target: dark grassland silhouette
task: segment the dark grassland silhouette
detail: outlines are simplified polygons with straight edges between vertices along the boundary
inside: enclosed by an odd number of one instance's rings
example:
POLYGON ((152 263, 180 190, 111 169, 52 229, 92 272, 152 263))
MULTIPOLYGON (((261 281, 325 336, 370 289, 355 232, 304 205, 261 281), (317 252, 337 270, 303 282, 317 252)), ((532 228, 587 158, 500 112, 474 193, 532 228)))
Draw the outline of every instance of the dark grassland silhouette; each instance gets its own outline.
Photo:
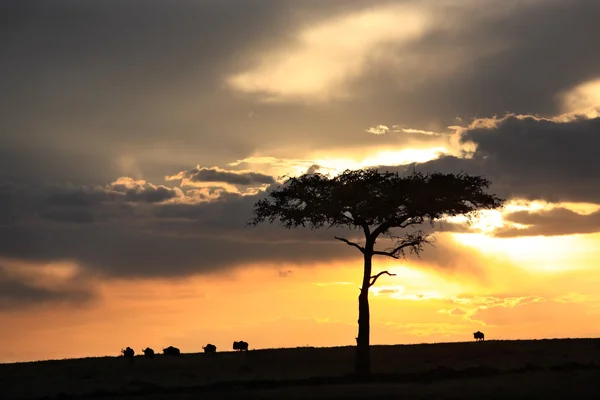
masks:
POLYGON ((325 398, 380 399, 402 398, 419 399, 507 399, 511 398, 544 399, 597 399, 597 381, 600 374, 600 339, 489 340, 484 343, 473 343, 467 331, 468 342, 404 345, 373 345, 371 351, 373 373, 369 382, 357 382, 353 362, 356 351, 354 346, 323 348, 308 347, 252 350, 243 355, 228 351, 212 354, 191 353, 175 357, 158 354, 151 360, 138 355, 135 362, 127 362, 121 357, 99 357, 6 364, 0 364, 0 400, 115 399, 176 400, 240 398, 282 399, 293 398, 321 399, 325 398))
POLYGON ((403 176, 396 172, 381 172, 374 168, 355 170, 347 170, 337 176, 331 177, 318 173, 302 175, 298 177, 288 177, 283 184, 269 192, 267 198, 257 202, 254 207, 253 216, 248 224, 254 226, 266 221, 270 223, 278 221, 286 228, 305 227, 312 229, 339 227, 362 230, 365 240, 362 245, 341 237, 334 238, 359 250, 363 256, 363 280, 358 299, 359 305, 358 332, 355 363, 355 372, 358 378, 365 379, 370 376, 370 320, 368 296, 369 290, 382 275, 395 275, 384 270, 373 275, 372 259, 375 255, 396 258, 405 257, 407 251, 418 256, 426 244, 431 244, 432 237, 421 230, 403 231, 401 235, 394 232, 399 229, 414 228, 426 222, 432 224, 446 217, 464 215, 470 218, 482 209, 498 209, 505 201, 485 191, 491 183, 485 178, 466 174, 438 173, 424 174, 413 171, 413 175, 403 176), (393 246, 384 250, 376 250, 375 243, 382 236, 395 241, 393 246))

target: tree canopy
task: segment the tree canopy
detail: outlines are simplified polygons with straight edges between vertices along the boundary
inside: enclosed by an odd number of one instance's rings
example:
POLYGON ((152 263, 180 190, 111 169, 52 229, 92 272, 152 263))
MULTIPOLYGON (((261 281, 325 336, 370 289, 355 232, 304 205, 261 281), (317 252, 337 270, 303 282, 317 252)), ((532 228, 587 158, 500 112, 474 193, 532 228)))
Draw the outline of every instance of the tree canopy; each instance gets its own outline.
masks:
MULTIPOLYGON (((331 177, 319 173, 290 177, 278 188, 270 192, 268 198, 258 201, 255 205, 253 218, 249 223, 253 226, 265 221, 272 223, 278 220, 285 228, 306 227, 313 229, 343 226, 353 229, 363 229, 366 237, 374 240, 381 234, 394 237, 389 230, 396 228, 406 228, 427 222, 432 223, 442 218, 460 215, 473 215, 481 209, 496 209, 502 205, 503 200, 485 191, 491 183, 485 178, 466 174, 436 173, 425 174, 418 172, 405 176, 397 172, 381 172, 374 168, 358 170, 347 170, 337 176, 331 177)), ((426 240, 421 231, 403 236, 404 243, 426 240)), ((396 252, 388 252, 382 255, 399 256, 404 247, 396 252)))

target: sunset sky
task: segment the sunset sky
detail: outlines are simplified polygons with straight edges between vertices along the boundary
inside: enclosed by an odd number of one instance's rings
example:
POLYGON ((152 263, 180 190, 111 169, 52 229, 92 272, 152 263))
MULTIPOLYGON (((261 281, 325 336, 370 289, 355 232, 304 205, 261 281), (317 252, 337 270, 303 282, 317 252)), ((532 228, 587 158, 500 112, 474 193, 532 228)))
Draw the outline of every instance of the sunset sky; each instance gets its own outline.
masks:
POLYGON ((459 218, 436 226, 436 243, 419 258, 373 260, 375 272, 386 269, 398 276, 381 276, 371 294, 372 344, 466 341, 479 329, 490 339, 600 337, 600 98, 600 2, 587 0, 236 0, 178 1, 135 0, 41 1, 11 0, 0 3, 0 130, 0 362, 111 355, 128 346, 135 348, 177 346, 184 352, 198 352, 207 342, 229 351, 234 340, 247 340, 252 348, 355 345, 362 254, 333 238, 337 233, 353 239, 356 233, 341 230, 287 230, 277 225, 246 227, 254 203, 283 175, 318 171, 326 173, 371 166, 394 171, 417 171, 466 172, 484 176, 494 182, 489 190, 508 200, 504 209, 487 213, 470 226, 459 218))

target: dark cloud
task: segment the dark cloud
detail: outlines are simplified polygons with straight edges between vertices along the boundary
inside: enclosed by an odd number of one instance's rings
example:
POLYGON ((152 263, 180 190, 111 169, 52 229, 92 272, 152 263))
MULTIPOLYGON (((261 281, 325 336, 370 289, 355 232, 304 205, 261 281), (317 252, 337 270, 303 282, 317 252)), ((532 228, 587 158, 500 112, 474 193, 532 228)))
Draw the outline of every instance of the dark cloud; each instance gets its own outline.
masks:
MULTIPOLYGON (((195 203, 128 202, 124 190, 132 187, 131 181, 121 179, 125 186, 118 184, 107 185, 101 190, 66 188, 59 198, 57 186, 46 188, 52 195, 42 195, 43 189, 38 187, 34 192, 18 190, 16 186, 6 185, 3 190, 13 198, 12 203, 22 205, 18 215, 11 215, 13 208, 3 207, 0 211, 0 219, 8 222, 0 225, 0 256, 15 259, 43 262, 67 259, 76 261, 86 268, 110 276, 178 276, 221 271, 248 263, 273 264, 288 262, 306 265, 343 259, 361 264, 360 252, 336 240, 333 236, 341 236, 362 243, 362 232, 339 228, 312 231, 308 229, 286 229, 276 224, 266 224, 253 228, 246 225, 252 214, 254 203, 266 194, 245 195, 223 192, 217 199, 195 203), (117 191, 119 195, 111 194, 110 190, 117 191)), ((424 262, 440 262, 443 267, 454 268, 453 257, 434 255, 439 248, 427 248, 424 262)), ((424 226, 427 232, 454 231, 464 229, 452 223, 434 227, 424 226)), ((383 248, 391 244, 382 239, 379 245, 383 248)))
POLYGON ((255 185, 268 185, 276 183, 275 179, 271 176, 265 174, 252 172, 242 171, 225 170, 214 167, 213 168, 201 167, 197 167, 187 171, 183 171, 176 175, 167 179, 172 180, 188 180, 192 182, 222 182, 234 185, 242 185, 246 186, 255 185))
POLYGON ((269 0, 180 2, 176 5, 155 1, 85 1, 60 0, 49 3, 42 1, 3 2, 1 31, 0 42, 6 62, 0 63, 0 117, 4 123, 0 143, 0 177, 32 181, 75 181, 79 183, 101 183, 127 172, 118 160, 131 156, 139 173, 134 176, 156 182, 168 171, 177 171, 198 163, 222 166, 260 152, 289 158, 289 152, 334 149, 342 145, 359 149, 372 144, 404 146, 430 140, 419 134, 369 135, 365 131, 370 126, 399 124, 412 129, 443 129, 457 117, 489 116, 507 111, 548 115, 558 112, 558 93, 584 81, 600 76, 600 53, 591 49, 589 38, 600 35, 596 17, 600 12, 600 3, 589 1, 532 0, 527 2, 499 1, 493 6, 471 2, 460 4, 407 1, 447 20, 406 48, 389 41, 385 52, 401 54, 403 68, 392 68, 374 61, 351 85, 352 98, 335 104, 257 103, 255 96, 241 96, 225 88, 224 78, 252 67, 264 51, 297 45, 297 30, 358 10, 401 1, 281 1, 269 0))
POLYGON ((591 33, 600 34, 600 28, 595 21, 600 12, 600 3, 592 1, 532 0, 526 2, 498 1, 492 6, 488 3, 447 3, 447 8, 434 1, 430 3, 446 21, 457 21, 449 32, 442 25, 408 47, 398 49, 398 56, 415 62, 413 67, 403 71, 373 64, 372 74, 357 82, 361 95, 359 102, 364 106, 363 115, 378 116, 378 123, 389 124, 391 107, 395 110, 395 123, 409 124, 411 128, 442 129, 456 117, 466 118, 502 115, 507 112, 552 116, 560 112, 561 102, 559 94, 578 84, 600 77, 600 54, 592 52, 587 38, 591 33), (437 74, 427 74, 440 65, 445 65, 437 74), (401 79, 412 84, 390 85, 401 79))
POLYGON ((536 236, 540 235, 549 236, 593 233, 600 232, 600 210, 587 215, 583 215, 564 208, 556 208, 551 210, 531 212, 527 211, 521 211, 508 214, 504 218, 511 222, 530 226, 525 228, 505 227, 499 229, 494 232, 495 236, 502 237, 529 236, 536 236))
POLYGON ((10 130, 6 129, 7 136, 0 135, 0 181, 11 180, 17 182, 25 182, 38 185, 46 184, 50 182, 58 182, 62 183, 66 181, 82 185, 103 183, 123 173, 113 159, 114 153, 108 154, 92 149, 86 149, 84 145, 77 149, 71 149, 64 147, 44 146, 33 140, 26 144, 16 145, 4 142, 8 139, 10 130))
POLYGON ((75 207, 80 206, 90 206, 107 202, 150 203, 159 203, 179 197, 183 196, 183 192, 178 188, 173 188, 162 185, 155 185, 142 181, 135 181, 129 178, 120 178, 120 179, 105 186, 98 186, 94 187, 86 186, 64 186, 58 185, 48 188, 49 194, 45 197, 45 201, 48 205, 57 206, 75 207))
POLYGON ((133 205, 140 205, 139 209, 143 209, 143 205, 160 203, 183 196, 183 192, 178 188, 172 188, 161 185, 155 185, 142 181, 134 181, 128 178, 122 178, 112 183, 102 186, 53 185, 41 186, 19 185, 10 183, 0 184, 0 222, 5 221, 8 225, 15 224, 30 223, 38 218, 75 223, 88 223, 127 218, 130 222, 135 215, 133 205))
POLYGON ((6 272, 0 263, 0 310, 4 311, 19 310, 25 307, 39 306, 46 304, 65 304, 78 305, 85 304, 95 298, 95 294, 83 288, 67 288, 59 287, 55 289, 37 286, 29 282, 15 278, 6 272))
POLYGON ((126 202, 145 203, 159 203, 179 197, 183 197, 183 192, 177 188, 173 188, 162 185, 155 185, 142 181, 135 181, 129 178, 122 178, 110 184, 107 189, 107 194, 114 200, 122 200, 126 202))
MULTIPOLYGON (((30 1, 3 3, 2 14, 10 22, 1 26, 0 43, 7 61, 0 65, 0 87, 4 94, 0 100, 0 117, 4 123, 0 147, 12 153, 10 171, 18 164, 21 179, 36 180, 41 174, 46 178, 63 180, 88 177, 96 182, 105 181, 122 172, 116 160, 123 155, 133 157, 146 178, 155 181, 167 170, 178 170, 201 161, 209 165, 218 165, 251 155, 264 139, 276 132, 256 120, 249 121, 248 114, 255 106, 252 101, 243 100, 223 89, 225 76, 250 64, 252 53, 293 39, 294 27, 363 5, 366 1, 306 1, 301 4, 294 1, 239 0, 184 2, 174 5, 158 1, 134 1, 127 4, 114 0, 78 1, 60 0, 56 2, 30 1), (72 164, 88 169, 86 175, 72 164)), ((261 114, 277 121, 287 111, 274 109, 261 114)))
MULTIPOLYGON (((321 261, 356 256, 348 247, 339 245, 333 238, 334 232, 322 232, 318 235, 270 226, 255 228, 247 227, 246 223, 251 216, 253 204, 257 197, 225 194, 218 200, 193 204, 167 204, 145 203, 123 204, 127 197, 118 185, 106 187, 121 194, 115 195, 98 190, 74 190, 69 188, 64 196, 40 196, 40 187, 34 192, 19 193, 10 191, 8 184, 3 190, 9 193, 13 204, 22 204, 18 215, 13 215, 14 207, 1 207, 0 219, 7 222, 0 226, 0 256, 35 261, 70 259, 107 275, 134 276, 171 276, 216 271, 246 263, 292 261, 311 264, 321 261)), ((56 193, 57 187, 47 189, 56 193)))
MULTIPOLYGON (((255 202, 266 194, 244 195, 222 191, 213 193, 217 198, 211 201, 191 202, 190 192, 126 178, 121 178, 111 184, 100 186, 55 185, 30 187, 13 183, 0 185, 0 200, 3 206, 0 211, 0 254, 7 257, 44 261, 69 258, 108 275, 131 276, 170 276, 219 271, 246 263, 277 263, 284 260, 301 264, 309 264, 337 259, 357 260, 357 251, 333 239, 337 235, 361 242, 361 232, 338 229, 312 231, 303 229, 287 230, 275 225, 264 225, 254 228, 246 226, 255 202)), ((592 201, 597 198, 593 188, 597 178, 589 169, 598 163, 590 148, 579 144, 592 142, 599 119, 577 119, 570 122, 560 123, 528 117, 510 116, 487 128, 479 127, 465 130, 462 140, 475 142, 478 146, 472 158, 446 157, 416 166, 418 170, 453 172, 465 171, 486 176, 493 181, 492 189, 503 196, 567 200, 592 201), (575 161, 570 152, 578 152, 582 155, 575 161), (584 184, 589 190, 577 191, 584 184), (531 167, 525 169, 526 159, 531 167)), ((467 232, 465 225, 442 222, 433 227, 423 226, 424 231, 442 238, 434 248, 428 247, 422 255, 422 263, 449 271, 470 271, 480 275, 476 257, 465 261, 464 251, 445 237, 442 232, 467 232)), ((533 228, 523 234, 559 232, 571 233, 591 230, 596 223, 596 216, 576 216, 564 210, 559 214, 545 215, 544 220, 522 214, 512 215, 520 222, 533 221, 533 228), (559 218, 569 219, 570 223, 558 222, 559 218)), ((410 166, 393 167, 410 174, 410 166)), ((383 239, 377 244, 384 248, 392 245, 383 239)), ((511 231, 503 231, 499 235, 512 235, 511 231)))
POLYGON ((38 227, 34 229, 0 227, 0 237, 4 238, 0 246, 0 252, 6 256, 43 261, 70 258, 107 275, 130 276, 179 276, 219 271, 250 263, 279 263, 283 260, 300 264, 311 264, 330 261, 335 259, 356 258, 358 254, 332 240, 326 241, 303 241, 283 232, 280 236, 280 241, 251 240, 253 235, 250 231, 246 240, 212 235, 210 229, 200 230, 193 236, 173 231, 164 233, 150 229, 144 230, 116 224, 108 226, 90 226, 73 228, 59 227, 38 227))
MULTIPOLYGON (((484 176, 492 181, 491 190, 504 198, 522 198, 530 200, 545 200, 551 202, 577 202, 600 203, 600 160, 595 149, 600 145, 600 118, 587 119, 581 118, 568 122, 559 122, 527 116, 521 117, 509 116, 488 127, 478 127, 465 130, 461 142, 474 142, 478 146, 471 158, 461 158, 449 156, 417 165, 417 170, 424 172, 440 171, 457 173, 461 171, 484 176)), ((412 166, 390 167, 385 169, 412 172, 412 166)))

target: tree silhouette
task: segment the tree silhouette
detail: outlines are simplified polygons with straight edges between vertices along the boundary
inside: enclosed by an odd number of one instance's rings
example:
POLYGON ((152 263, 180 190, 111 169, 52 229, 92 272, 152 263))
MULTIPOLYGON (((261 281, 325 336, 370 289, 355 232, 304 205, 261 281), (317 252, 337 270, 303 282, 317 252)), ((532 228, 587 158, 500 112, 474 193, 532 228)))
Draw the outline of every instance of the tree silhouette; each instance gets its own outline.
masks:
POLYGON ((454 174, 435 173, 425 174, 413 171, 413 175, 403 176, 396 172, 381 172, 374 168, 355 170, 347 170, 337 176, 331 177, 318 173, 302 175, 298 177, 288 177, 284 183, 268 193, 267 198, 257 201, 254 207, 253 218, 247 223, 254 226, 266 221, 270 223, 278 221, 286 228, 305 227, 312 229, 339 227, 362 230, 365 240, 363 245, 341 237, 334 238, 359 250, 364 256, 364 274, 359 296, 359 310, 357 346, 355 373, 362 378, 370 376, 370 321, 368 295, 370 289, 382 275, 394 275, 385 270, 372 275, 372 259, 374 255, 391 257, 396 259, 405 257, 406 253, 414 253, 418 256, 432 238, 421 230, 415 230, 398 235, 392 230, 412 228, 427 222, 433 225, 435 221, 451 216, 464 215, 470 218, 483 209, 495 209, 501 207, 504 200, 485 192, 491 183, 481 176, 471 176, 464 173, 454 174), (375 249, 376 241, 381 235, 395 241, 395 245, 385 250, 375 249))

